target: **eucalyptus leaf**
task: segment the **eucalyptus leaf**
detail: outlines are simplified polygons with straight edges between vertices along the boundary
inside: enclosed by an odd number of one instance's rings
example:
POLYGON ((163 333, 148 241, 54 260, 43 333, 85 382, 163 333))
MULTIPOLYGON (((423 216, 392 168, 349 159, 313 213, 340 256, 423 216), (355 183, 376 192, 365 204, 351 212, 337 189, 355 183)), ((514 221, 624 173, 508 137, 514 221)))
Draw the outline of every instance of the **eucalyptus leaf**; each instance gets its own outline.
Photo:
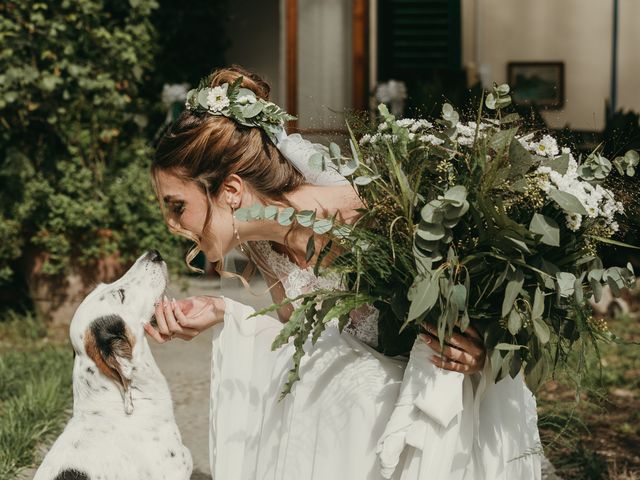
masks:
POLYGON ((587 215, 587 212, 584 206, 577 197, 569 193, 565 192, 556 189, 552 189, 547 193, 562 209, 569 213, 584 215, 587 215))
POLYGON ((281 210, 278 215, 277 220, 280 225, 287 226, 291 224, 293 220, 292 218, 294 214, 295 210, 290 207, 288 207, 281 210))
POLYGON ((315 233, 320 235, 326 233, 332 229, 333 225, 333 221, 330 219, 318 219, 313 222, 312 228, 315 233))
POLYGON ((544 320, 540 318, 533 318, 532 320, 535 333, 538 338, 542 344, 546 344, 550 338, 550 331, 548 326, 544 320))
POLYGON ((304 210, 299 212, 295 215, 297 221, 301 226, 306 227, 310 227, 314 224, 316 212, 314 211, 308 210, 304 210))
POLYGON ((520 313, 515 308, 510 311, 508 318, 507 325, 509 331, 512 335, 516 335, 522 327, 522 318, 520 313))
POLYGON ((268 220, 275 220, 278 214, 278 207, 271 205, 265 207, 264 212, 264 218, 268 220))
POLYGON ((520 293, 524 282, 524 273, 519 269, 516 270, 509 278, 505 291, 502 307, 502 317, 506 317, 508 315, 514 304, 516 299, 520 293))
POLYGON ((534 233, 541 235, 540 241, 545 244, 552 246, 560 246, 560 229, 558 224, 551 218, 535 212, 529 226, 529 230, 534 233))

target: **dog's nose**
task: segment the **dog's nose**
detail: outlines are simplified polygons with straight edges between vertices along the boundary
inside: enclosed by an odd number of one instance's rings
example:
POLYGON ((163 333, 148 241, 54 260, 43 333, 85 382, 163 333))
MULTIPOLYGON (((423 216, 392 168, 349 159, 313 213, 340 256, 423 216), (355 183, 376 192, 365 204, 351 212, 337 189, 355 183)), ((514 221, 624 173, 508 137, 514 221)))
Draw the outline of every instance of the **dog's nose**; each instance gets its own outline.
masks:
POLYGON ((162 256, 161 255, 158 250, 154 249, 153 249, 149 251, 147 255, 149 260, 153 262, 162 262, 163 260, 162 256))

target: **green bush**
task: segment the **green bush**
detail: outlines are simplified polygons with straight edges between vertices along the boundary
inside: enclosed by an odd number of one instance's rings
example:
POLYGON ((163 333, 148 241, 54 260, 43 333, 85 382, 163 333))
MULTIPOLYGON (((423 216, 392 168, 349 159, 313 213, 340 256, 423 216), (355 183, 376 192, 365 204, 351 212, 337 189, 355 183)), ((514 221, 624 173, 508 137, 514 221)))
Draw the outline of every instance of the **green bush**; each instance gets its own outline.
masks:
POLYGON ((44 252, 47 257, 43 272, 53 275, 67 272, 73 262, 86 264, 117 250, 124 262, 129 261, 150 246, 169 253, 166 257, 179 263, 178 240, 170 236, 161 218, 149 180, 150 149, 144 131, 151 102, 139 93, 152 74, 156 33, 150 20, 156 0, 57 0, 44 3, 33 0, 21 0, 0 3, 0 237, 0 282, 10 280, 15 271, 16 261, 30 251, 44 252))

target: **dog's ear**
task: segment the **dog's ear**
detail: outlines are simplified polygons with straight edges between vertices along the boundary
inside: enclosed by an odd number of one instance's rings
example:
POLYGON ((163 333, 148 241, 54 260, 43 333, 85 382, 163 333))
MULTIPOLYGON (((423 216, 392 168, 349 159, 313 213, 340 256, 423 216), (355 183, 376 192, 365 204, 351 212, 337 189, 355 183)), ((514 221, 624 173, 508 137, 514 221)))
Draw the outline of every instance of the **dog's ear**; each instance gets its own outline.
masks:
POLYGON ((98 368, 102 373, 116 381, 122 390, 125 403, 125 409, 127 413, 131 413, 133 409, 130 386, 133 372, 132 356, 135 339, 120 315, 107 315, 96 319, 91 323, 85 335, 85 350, 88 356, 92 358, 98 368))

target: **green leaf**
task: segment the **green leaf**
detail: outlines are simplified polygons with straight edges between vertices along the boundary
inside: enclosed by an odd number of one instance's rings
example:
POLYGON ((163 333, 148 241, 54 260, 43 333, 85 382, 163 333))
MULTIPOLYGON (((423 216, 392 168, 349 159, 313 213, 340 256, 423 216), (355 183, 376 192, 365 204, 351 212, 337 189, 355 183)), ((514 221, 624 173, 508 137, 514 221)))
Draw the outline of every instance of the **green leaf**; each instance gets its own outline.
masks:
POLYGON ((240 221, 249 221, 250 217, 250 209, 246 207, 244 207, 236 209, 235 214, 235 218, 240 221))
POLYGON ((354 179, 354 183, 357 185, 363 186, 368 184, 372 182, 373 178, 366 176, 359 176, 354 179))
POLYGON ((264 213, 264 209, 263 205, 259 204, 255 204, 250 207, 249 208, 249 213, 252 219, 255 220, 261 220, 263 217, 264 213))
POLYGON ((453 286, 451 298, 453 302, 457 305, 460 311, 465 310, 466 301, 467 297, 467 290, 465 286, 461 284, 457 284, 453 286))
POLYGON ((306 249, 305 260, 307 263, 311 260, 315 253, 315 239, 314 235, 310 235, 310 236, 307 243, 306 249))
POLYGON ((439 295, 439 280, 443 270, 439 269, 430 275, 426 274, 422 276, 417 277, 412 288, 414 292, 413 300, 411 302, 407 319, 407 323, 418 318, 431 309, 435 304, 439 295))
POLYGON ((528 348, 522 345, 521 345, 505 343, 500 343, 495 346, 495 350, 512 351, 519 350, 524 348, 528 348))
POLYGON ((502 130, 493 135, 489 143, 490 147, 495 151, 501 153, 508 149, 514 137, 519 128, 515 127, 506 130, 502 130))
POLYGON ((562 209, 569 213, 571 213, 583 215, 587 215, 587 211, 581 202, 574 195, 555 189, 551 189, 548 194, 562 209))
POLYGON ((333 225, 333 221, 330 219, 317 219, 313 224, 313 230, 315 233, 320 235, 330 231, 333 225))
POLYGON ((574 294, 574 287, 576 279, 575 275, 569 272, 559 272, 555 274, 558 286, 558 292, 561 297, 568 297, 574 294))
POLYGON ((505 293, 502 306, 502 317, 506 317, 508 315, 514 304, 516 299, 520 293, 524 282, 524 275, 522 271, 517 268, 514 273, 510 275, 510 278, 505 289, 505 293))
POLYGON ((557 223, 551 218, 535 212, 529 226, 529 230, 534 233, 541 235, 540 241, 545 244, 552 246, 560 246, 560 229, 557 223))
POLYGON ((323 154, 318 151, 310 156, 308 161, 310 168, 316 171, 324 171, 326 168, 326 163, 323 154))
POLYGON ((332 142, 329 145, 329 150, 332 158, 338 160, 342 159, 341 158, 341 151, 339 147, 336 143, 332 142))
POLYGON ((520 313, 515 308, 510 311, 507 324, 509 332, 513 335, 515 335, 519 332, 522 327, 522 318, 520 313))
POLYGON ((315 211, 308 210, 304 210, 296 213, 296 219, 299 224, 304 227, 310 227, 314 224, 315 218, 315 211))
POLYGON ((535 292, 533 305, 531 314, 532 318, 541 318, 544 313, 545 305, 544 299, 545 299, 544 293, 537 287, 535 292))
POLYGON ((292 207, 288 207, 283 209, 279 212, 277 220, 280 225, 287 226, 291 224, 293 220, 292 219, 295 211, 292 207))
POLYGON ((275 220, 278 214, 278 207, 271 205, 265 207, 264 212, 264 218, 268 220, 275 220))
POLYGON ((550 336, 550 330, 548 326, 544 320, 540 318, 532 318, 533 323, 534 331, 536 335, 542 344, 549 342, 550 336))

